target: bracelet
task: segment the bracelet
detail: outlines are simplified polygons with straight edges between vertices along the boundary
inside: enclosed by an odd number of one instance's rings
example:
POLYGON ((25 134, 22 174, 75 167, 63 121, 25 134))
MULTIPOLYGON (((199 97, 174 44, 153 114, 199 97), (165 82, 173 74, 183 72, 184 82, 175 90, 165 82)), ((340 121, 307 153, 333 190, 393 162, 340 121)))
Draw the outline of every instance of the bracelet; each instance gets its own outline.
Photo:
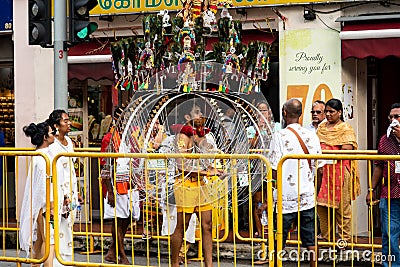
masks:
POLYGON ((373 192, 374 192, 375 189, 373 188, 369 188, 368 191, 373 192))

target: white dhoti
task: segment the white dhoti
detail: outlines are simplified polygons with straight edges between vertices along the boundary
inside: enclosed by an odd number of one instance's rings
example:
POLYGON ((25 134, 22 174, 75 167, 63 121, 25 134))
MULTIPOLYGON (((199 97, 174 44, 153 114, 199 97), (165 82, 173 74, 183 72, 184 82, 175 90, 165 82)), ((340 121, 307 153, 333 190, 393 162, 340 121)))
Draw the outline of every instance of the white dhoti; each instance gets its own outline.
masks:
POLYGON ((115 208, 110 206, 107 202, 107 195, 104 201, 104 219, 112 219, 116 217, 119 218, 129 218, 130 215, 132 215, 132 219, 136 221, 140 218, 139 194, 138 190, 129 190, 127 194, 122 195, 118 194, 115 195, 115 208))

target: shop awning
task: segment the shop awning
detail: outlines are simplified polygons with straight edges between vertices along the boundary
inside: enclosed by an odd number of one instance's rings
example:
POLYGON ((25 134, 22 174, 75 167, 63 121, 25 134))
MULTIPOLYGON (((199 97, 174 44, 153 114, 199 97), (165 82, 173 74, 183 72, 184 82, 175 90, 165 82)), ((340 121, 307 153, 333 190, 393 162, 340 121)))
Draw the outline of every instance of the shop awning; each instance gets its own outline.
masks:
POLYGON ((376 21, 365 21, 361 22, 345 23, 340 34, 342 51, 342 59, 346 59, 350 57, 361 59, 369 57, 384 58, 390 56, 400 57, 400 22, 376 21))
POLYGON ((68 52, 69 59, 68 60, 68 80, 75 79, 81 80, 92 79, 97 81, 103 79, 113 80, 114 78, 111 61, 110 48, 110 42, 107 40, 96 40, 96 41, 85 43, 81 43, 77 45, 70 48, 68 52))
POLYGON ((111 62, 107 62, 109 63, 89 63, 73 64, 69 64, 68 67, 68 80, 75 79, 82 80, 91 79, 96 81, 104 79, 107 79, 112 81, 114 79, 114 75, 112 70, 112 66, 111 62))

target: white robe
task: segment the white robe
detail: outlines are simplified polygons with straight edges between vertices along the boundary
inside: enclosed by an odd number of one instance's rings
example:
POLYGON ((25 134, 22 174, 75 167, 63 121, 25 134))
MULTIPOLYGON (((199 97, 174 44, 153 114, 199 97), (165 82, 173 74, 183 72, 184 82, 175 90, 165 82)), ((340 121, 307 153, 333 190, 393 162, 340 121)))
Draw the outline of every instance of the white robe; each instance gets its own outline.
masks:
MULTIPOLYGON (((65 261, 70 261, 73 253, 73 238, 72 234, 76 206, 79 205, 78 198, 77 180, 74 167, 75 158, 67 157, 62 157, 57 160, 57 177, 58 201, 59 235, 54 238, 59 238, 59 245, 60 254, 65 261), (67 219, 61 216, 62 209, 65 195, 69 197, 71 201, 70 205, 71 211, 67 219)), ((50 152, 53 158, 58 154, 64 152, 74 152, 72 140, 66 136, 65 137, 69 145, 65 146, 57 139, 50 147, 50 152)), ((54 260, 54 267, 59 264, 57 260, 54 260)))
MULTIPOLYGON (((42 215, 38 212, 42 209, 44 213, 46 206, 46 162, 44 158, 40 156, 33 156, 30 164, 26 181, 22 204, 21 206, 20 221, 19 241, 21 249, 29 254, 30 248, 37 237, 37 218, 42 215)), ((37 152, 42 152, 49 156, 51 165, 52 158, 49 155, 49 148, 45 148, 43 149, 38 149, 37 152)), ((51 238, 51 243, 54 244, 54 239, 51 238)), ((52 196, 50 196, 50 201, 52 201, 52 196)))

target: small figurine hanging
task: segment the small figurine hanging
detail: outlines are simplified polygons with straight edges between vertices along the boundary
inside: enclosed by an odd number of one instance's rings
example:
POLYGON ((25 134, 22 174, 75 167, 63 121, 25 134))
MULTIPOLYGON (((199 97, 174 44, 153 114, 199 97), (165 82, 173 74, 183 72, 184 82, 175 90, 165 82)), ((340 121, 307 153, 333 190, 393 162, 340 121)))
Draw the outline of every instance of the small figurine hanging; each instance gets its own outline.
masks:
POLYGON ((269 67, 269 54, 268 56, 269 44, 267 43, 258 41, 254 41, 249 44, 248 48, 246 64, 247 74, 249 77, 264 80, 264 81, 268 79, 269 67))
POLYGON ((234 69, 238 71, 240 71, 240 68, 239 59, 235 52, 234 48, 232 47, 233 49, 230 50, 231 53, 226 56, 224 64, 222 69, 224 73, 228 74, 232 74, 234 69))
POLYGON ((230 85, 229 84, 229 79, 234 72, 234 70, 236 71, 240 71, 240 67, 239 60, 238 56, 235 53, 235 48, 231 47, 230 53, 226 56, 222 69, 223 73, 221 81, 220 80, 218 91, 226 93, 228 93, 230 85))
POLYGON ((259 79, 266 81, 268 79, 269 67, 269 58, 268 54, 267 49, 265 46, 261 45, 260 46, 257 56, 257 60, 256 65, 254 70, 257 75, 259 79))
POLYGON ((150 48, 150 44, 148 41, 145 46, 145 49, 141 52, 138 65, 138 70, 142 69, 146 70, 146 77, 144 77, 140 86, 139 85, 139 89, 143 90, 147 90, 149 86, 150 75, 152 74, 152 71, 154 67, 154 54, 152 50, 150 48))
POLYGON ((237 30, 235 28, 235 22, 234 24, 232 21, 231 26, 229 30, 229 43, 231 47, 235 46, 236 44, 240 43, 240 42, 237 30))
POLYGON ((215 14, 211 11, 212 10, 207 9, 203 12, 203 27, 206 33, 209 34, 213 33, 218 31, 215 14))
POLYGON ((163 10, 159 12, 158 17, 159 15, 162 19, 162 26, 163 34, 170 34, 172 33, 172 29, 171 24, 170 17, 168 13, 168 10, 163 10))
POLYGON ((146 45, 145 49, 141 52, 139 60, 138 68, 144 68, 148 70, 152 69, 154 66, 154 56, 153 52, 150 48, 150 43, 146 43, 146 45))
POLYGON ((189 28, 188 27, 184 27, 180 32, 178 38, 183 48, 183 51, 178 61, 178 65, 177 66, 178 70, 180 70, 183 63, 189 62, 193 62, 195 61, 195 57, 193 52, 196 45, 195 36, 194 32, 189 28))
POLYGON ((121 77, 121 75, 119 71, 119 64, 120 60, 122 57, 122 50, 118 42, 116 42, 111 44, 110 48, 112 56, 112 67, 114 75, 115 82, 116 86, 115 86, 117 89, 117 83, 118 85, 121 77))
POLYGON ((134 43, 131 37, 126 39, 123 39, 120 43, 121 48, 122 46, 123 63, 125 66, 126 75, 123 78, 120 84, 121 91, 122 90, 129 90, 133 88, 133 76, 134 70, 133 66, 135 59, 134 51, 135 51, 134 47, 134 43))
POLYGON ((196 40, 194 31, 189 27, 188 22, 185 22, 185 27, 181 29, 178 38, 180 43, 182 47, 182 53, 178 61, 177 69, 181 74, 181 85, 180 87, 182 92, 190 92, 195 85, 195 72, 192 65, 195 61, 194 51, 196 44, 196 40))

